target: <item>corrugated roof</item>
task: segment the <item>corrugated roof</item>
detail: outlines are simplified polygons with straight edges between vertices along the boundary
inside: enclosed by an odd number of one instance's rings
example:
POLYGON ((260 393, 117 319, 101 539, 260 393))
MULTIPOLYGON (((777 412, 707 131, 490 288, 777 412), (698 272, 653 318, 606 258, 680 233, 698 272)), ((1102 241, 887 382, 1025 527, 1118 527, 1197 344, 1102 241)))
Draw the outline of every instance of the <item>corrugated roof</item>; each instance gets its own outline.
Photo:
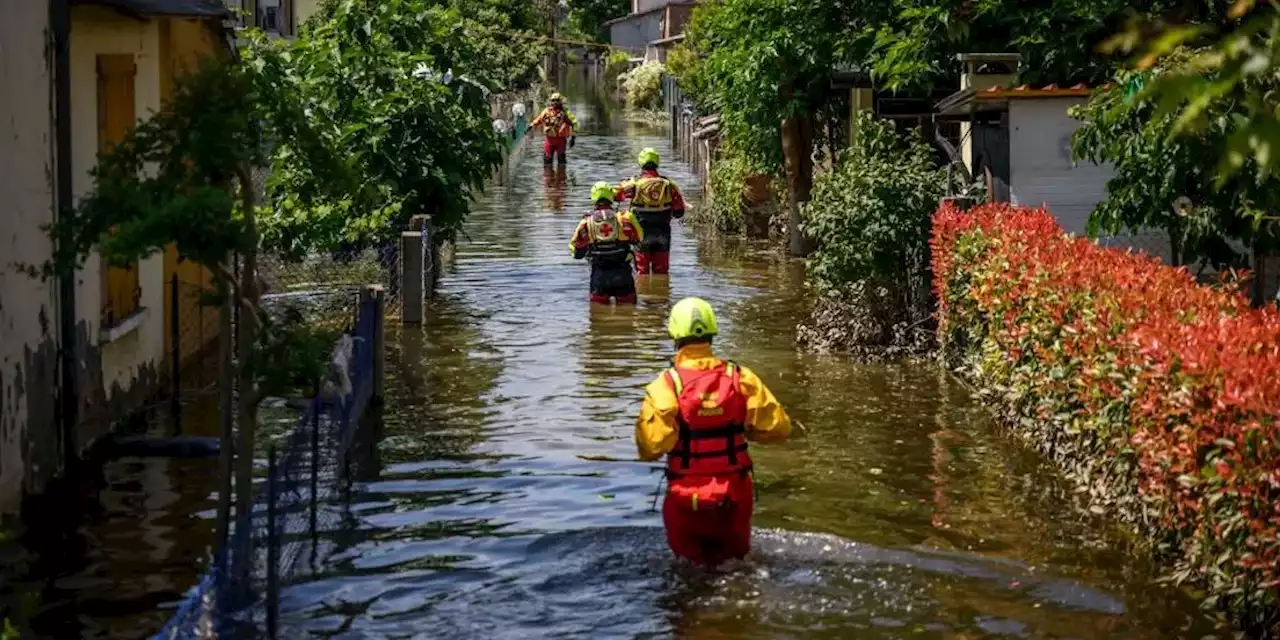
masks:
POLYGON ((143 16, 172 16, 217 18, 229 15, 228 7, 220 0, 71 0, 72 5, 97 5, 111 7, 125 12, 143 16))
MULTIPOLYGON (((992 112, 1005 110, 1008 100, 1020 99, 1088 97, 1095 88, 1083 83, 1065 87, 1054 84, 1038 85, 998 86, 980 90, 971 88, 957 92, 938 102, 935 106, 935 111, 938 115, 963 117, 974 112, 992 112)), ((1108 88, 1112 84, 1106 84, 1101 88, 1108 88)))

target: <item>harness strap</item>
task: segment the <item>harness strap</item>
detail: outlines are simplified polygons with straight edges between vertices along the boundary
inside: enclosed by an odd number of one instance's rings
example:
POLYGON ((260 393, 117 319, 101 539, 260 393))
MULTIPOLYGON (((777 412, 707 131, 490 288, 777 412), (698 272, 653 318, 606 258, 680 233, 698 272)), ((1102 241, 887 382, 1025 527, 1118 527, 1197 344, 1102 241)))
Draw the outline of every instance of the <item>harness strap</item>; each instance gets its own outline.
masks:
POLYGON ((639 206, 633 205, 629 208, 633 213, 640 214, 655 214, 670 213, 674 210, 670 205, 659 207, 639 206))
MULTIPOLYGON (((726 451, 720 450, 715 451, 703 452, 691 452, 687 455, 693 459, 702 459, 726 456, 726 451)), ((731 457, 738 452, 746 452, 748 449, 748 445, 745 443, 729 448, 728 452, 731 457)))
POLYGON ((691 432, 691 438, 698 440, 728 437, 732 438, 733 436, 745 434, 745 426, 741 424, 734 424, 726 427, 714 429, 701 429, 691 432))

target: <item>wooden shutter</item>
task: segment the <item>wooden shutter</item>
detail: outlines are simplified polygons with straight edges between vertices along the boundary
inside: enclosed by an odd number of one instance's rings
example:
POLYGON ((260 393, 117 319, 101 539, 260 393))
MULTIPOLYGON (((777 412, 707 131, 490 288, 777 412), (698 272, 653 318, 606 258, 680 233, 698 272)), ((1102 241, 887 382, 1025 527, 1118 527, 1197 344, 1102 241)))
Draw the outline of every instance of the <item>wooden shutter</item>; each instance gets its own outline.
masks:
MULTIPOLYGON (((123 140, 133 128, 136 119, 135 98, 135 85, 136 67, 133 54, 109 54, 97 56, 97 95, 99 152, 106 153, 123 140)), ((101 321, 103 327, 113 327, 139 310, 140 292, 137 263, 122 267, 102 266, 102 300, 101 321)))

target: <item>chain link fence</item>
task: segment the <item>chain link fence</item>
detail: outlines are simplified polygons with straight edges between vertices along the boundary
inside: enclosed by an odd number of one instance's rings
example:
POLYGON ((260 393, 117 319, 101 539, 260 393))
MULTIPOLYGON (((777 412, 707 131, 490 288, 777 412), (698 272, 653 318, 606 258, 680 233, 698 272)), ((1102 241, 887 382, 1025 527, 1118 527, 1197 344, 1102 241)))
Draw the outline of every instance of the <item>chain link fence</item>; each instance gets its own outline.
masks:
MULTIPOLYGON (((367 284, 381 284, 386 292, 386 312, 391 317, 399 317, 400 299, 398 288, 400 265, 398 247, 393 244, 374 247, 347 247, 328 252, 313 252, 297 259, 274 252, 264 252, 258 256, 258 268, 263 294, 263 304, 269 312, 287 308, 302 310, 306 318, 320 323, 340 321, 353 316, 353 303, 359 290, 367 284)), ((257 201, 267 202, 266 184, 270 176, 269 167, 255 168, 253 175, 257 201)))
POLYGON ((350 456, 356 436, 381 388, 382 334, 385 318, 381 293, 368 290, 350 305, 355 311, 349 329, 334 345, 329 376, 311 399, 296 426, 280 444, 269 447, 267 474, 255 494, 250 511, 235 514, 228 544, 217 551, 212 564, 156 638, 165 640, 262 637, 295 637, 280 631, 279 598, 281 587, 314 571, 327 551, 322 539, 339 529, 343 518, 341 490, 349 481, 350 456))

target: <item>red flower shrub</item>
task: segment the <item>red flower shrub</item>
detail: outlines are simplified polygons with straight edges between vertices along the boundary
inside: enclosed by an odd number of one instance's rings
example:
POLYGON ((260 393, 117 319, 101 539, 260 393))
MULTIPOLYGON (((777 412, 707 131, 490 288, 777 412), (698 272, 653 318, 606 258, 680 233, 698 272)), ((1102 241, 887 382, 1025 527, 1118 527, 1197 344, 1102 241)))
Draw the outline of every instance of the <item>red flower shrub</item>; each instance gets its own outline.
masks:
POLYGON ((1057 461, 1085 489, 1092 511, 1109 511, 1155 537, 1157 548, 1175 559, 1174 578, 1207 587, 1211 600, 1233 610, 1248 629, 1280 632, 1280 311, 1252 309, 1242 296, 1198 285, 1186 271, 1166 266, 1144 255, 1100 247, 1086 239, 1066 236, 1047 212, 1004 205, 985 205, 966 212, 946 205, 935 214, 931 243, 941 342, 948 357, 972 377, 1012 429, 1057 461))

